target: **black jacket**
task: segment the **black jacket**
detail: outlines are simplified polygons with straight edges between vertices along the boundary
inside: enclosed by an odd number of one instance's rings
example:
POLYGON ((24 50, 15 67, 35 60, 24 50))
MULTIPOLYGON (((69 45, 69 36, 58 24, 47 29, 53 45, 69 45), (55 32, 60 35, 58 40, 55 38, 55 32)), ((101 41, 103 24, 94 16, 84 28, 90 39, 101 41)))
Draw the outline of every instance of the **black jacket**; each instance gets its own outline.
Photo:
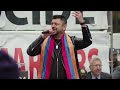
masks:
MULTIPOLYGON (((100 77, 100 79, 112 79, 112 76, 110 74, 103 72, 101 72, 100 77)), ((86 79, 92 79, 92 77, 91 72, 88 72, 87 75, 86 79)))
MULTIPOLYGON (((71 39, 73 43, 74 47, 75 54, 77 65, 78 71, 79 69, 79 65, 77 55, 77 50, 83 49, 87 47, 92 44, 91 38, 92 40, 91 34, 88 27, 82 27, 82 29, 83 39, 79 38, 78 38, 75 36, 70 36, 71 39)), ((35 56, 40 54, 41 52, 41 45, 44 40, 40 35, 28 48, 27 50, 27 54, 31 56, 35 56)))

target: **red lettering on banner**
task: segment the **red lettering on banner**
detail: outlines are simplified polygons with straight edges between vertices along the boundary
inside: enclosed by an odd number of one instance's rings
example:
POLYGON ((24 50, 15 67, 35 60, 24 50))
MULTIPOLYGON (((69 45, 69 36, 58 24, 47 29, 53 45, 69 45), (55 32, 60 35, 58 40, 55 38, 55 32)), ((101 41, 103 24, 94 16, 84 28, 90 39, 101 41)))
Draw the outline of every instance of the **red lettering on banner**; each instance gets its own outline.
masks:
MULTIPOLYGON (((20 59, 20 63, 24 63, 24 60, 21 48, 15 48, 14 58, 17 63, 19 58, 20 59)), ((24 65, 20 67, 21 70, 25 70, 25 65, 24 65)))
POLYGON ((81 62, 79 62, 79 67, 81 68, 85 68, 84 65, 86 59, 85 52, 82 50, 78 50, 77 53, 80 54, 82 58, 81 62))
MULTIPOLYGON (((78 50, 77 53, 79 55, 81 55, 81 59, 79 63, 79 67, 81 68, 85 68, 85 66, 84 66, 87 59, 90 63, 91 58, 95 55, 96 56, 98 56, 98 49, 96 48, 91 48, 88 52, 88 54, 86 54, 84 50, 78 50)), ((29 67, 30 75, 30 79, 33 79, 34 78, 34 74, 36 75, 38 74, 38 71, 40 62, 40 56, 39 54, 36 58, 36 61, 34 57, 29 56, 29 67), (35 68, 37 72, 35 74, 34 71, 35 68)), ((24 59, 23 55, 22 50, 21 48, 15 48, 14 57, 14 58, 17 63, 19 59, 20 61, 18 62, 23 63, 24 63, 24 59)), ((6 51, 4 52, 8 53, 8 48, 1 48, 1 50, 6 51)), ((25 70, 25 65, 24 65, 20 67, 21 70, 25 70)))
POLYGON ((36 62, 34 61, 34 57, 29 57, 30 63, 29 61, 30 65, 29 63, 30 67, 30 79, 33 79, 34 72, 33 74, 34 71, 33 71, 35 67, 38 75, 38 70, 40 62, 40 55, 36 56, 38 57, 36 62))
POLYGON ((8 54, 8 49, 6 48, 2 48, 0 49, 8 54))
POLYGON ((88 60, 90 63, 90 59, 91 60, 93 55, 99 56, 98 55, 98 49, 97 48, 93 48, 89 51, 88 56, 88 60))

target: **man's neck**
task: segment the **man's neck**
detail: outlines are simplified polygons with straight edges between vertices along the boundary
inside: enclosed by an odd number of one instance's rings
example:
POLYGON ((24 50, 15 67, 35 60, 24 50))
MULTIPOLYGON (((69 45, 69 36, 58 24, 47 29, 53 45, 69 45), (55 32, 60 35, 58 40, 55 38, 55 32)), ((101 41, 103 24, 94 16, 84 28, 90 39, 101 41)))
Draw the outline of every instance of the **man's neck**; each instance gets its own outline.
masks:
POLYGON ((92 78, 96 78, 94 77, 100 78, 100 75, 96 75, 91 72, 92 78))
POLYGON ((53 35, 54 39, 61 39, 63 35, 64 34, 59 34, 54 36, 53 35))

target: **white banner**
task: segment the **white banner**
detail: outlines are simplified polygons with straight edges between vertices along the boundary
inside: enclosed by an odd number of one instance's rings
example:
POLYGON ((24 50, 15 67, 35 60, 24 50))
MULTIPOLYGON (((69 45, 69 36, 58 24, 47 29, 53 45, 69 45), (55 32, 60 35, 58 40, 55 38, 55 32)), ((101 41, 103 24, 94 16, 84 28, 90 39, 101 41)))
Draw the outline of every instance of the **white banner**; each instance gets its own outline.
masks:
MULTIPOLYGON (((35 79, 37 78, 38 66, 40 59, 40 54, 39 56, 31 57, 27 55, 26 51, 29 45, 39 36, 41 32, 29 31, 12 31, 8 32, 3 31, 3 33, 1 30, 0 35, 0 48, 4 50, 14 58, 18 63, 22 63, 20 66, 21 70, 26 71, 28 71, 28 78, 31 79, 35 79)), ((108 46, 109 40, 109 34, 108 36, 107 32, 100 32, 96 31, 98 32, 91 32, 92 34, 93 41, 92 45, 82 50, 79 50, 78 53, 79 60, 79 64, 81 67, 85 67, 88 72, 89 70, 89 61, 92 57, 97 56, 99 56, 101 58, 102 62, 102 70, 109 73, 109 65, 108 61, 109 49, 109 44, 108 46)), ((66 33, 77 36, 82 38, 81 31, 71 31, 66 33)))
MULTIPOLYGON (((72 15, 72 12, 74 11, 0 11, 1 12, 0 19, 0 30, 14 30, 12 31, 21 30, 44 30, 45 28, 50 27, 52 16, 56 14, 63 15, 67 18, 68 24, 67 30, 79 30, 81 28, 77 21, 72 15)), ((92 31, 92 29, 96 30, 103 29, 108 29, 107 12, 108 11, 82 11, 83 15, 83 16, 85 19, 86 23, 89 27, 92 31)))

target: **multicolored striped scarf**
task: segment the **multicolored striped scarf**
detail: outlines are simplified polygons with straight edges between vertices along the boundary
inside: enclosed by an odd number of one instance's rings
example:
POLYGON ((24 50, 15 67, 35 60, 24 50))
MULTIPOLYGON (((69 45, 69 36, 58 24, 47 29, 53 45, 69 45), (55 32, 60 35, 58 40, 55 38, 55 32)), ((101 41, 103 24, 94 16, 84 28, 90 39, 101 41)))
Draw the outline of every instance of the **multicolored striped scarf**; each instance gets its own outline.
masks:
MULTIPOLYGON (((79 77, 77 69, 75 55, 74 51, 74 47, 70 38, 67 34, 64 34, 61 39, 62 45, 62 50, 63 62, 65 67, 67 78, 68 79, 79 79, 79 77)), ((51 70, 49 69, 51 69, 51 65, 52 55, 54 50, 55 42, 53 38, 51 37, 47 37, 44 41, 42 45, 41 51, 42 53, 41 52, 40 66, 38 72, 38 78, 41 79, 49 79, 51 70)))

